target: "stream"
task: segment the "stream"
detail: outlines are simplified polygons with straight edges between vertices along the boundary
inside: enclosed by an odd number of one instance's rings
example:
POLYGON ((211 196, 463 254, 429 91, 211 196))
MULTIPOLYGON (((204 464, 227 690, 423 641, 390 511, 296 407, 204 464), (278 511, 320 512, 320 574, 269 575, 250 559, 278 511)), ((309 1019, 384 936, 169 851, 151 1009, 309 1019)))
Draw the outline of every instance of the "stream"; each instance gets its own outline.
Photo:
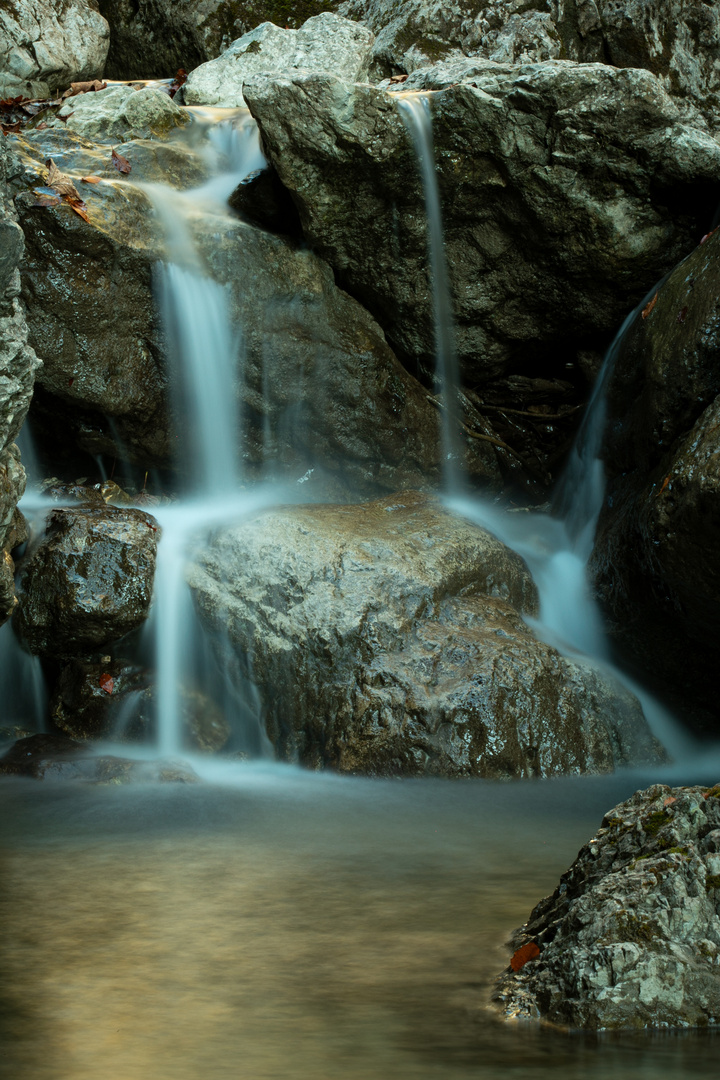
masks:
MULTIPOLYGON (((0 786, 2 1064, 0 1074, 14 1080, 176 1080, 210 1078, 348 1080, 489 1077, 646 1078, 704 1075, 715 1068, 720 1045, 713 1033, 673 1032, 591 1035, 500 1021, 487 1004, 494 978, 508 962, 507 937, 550 890, 612 806, 649 783, 714 783, 720 774, 720 753, 694 744, 660 705, 642 696, 646 716, 674 762, 655 771, 522 782, 411 780, 378 781, 311 773, 275 763, 250 696, 229 705, 240 746, 251 754, 250 762, 186 755, 202 780, 190 785, 80 786, 7 778, 0 786)), ((168 264, 157 269, 157 288, 188 413, 188 485, 182 500, 154 511, 162 527, 154 608, 145 636, 157 665, 158 742, 138 755, 181 753, 179 682, 200 647, 184 573, 187 552, 198 537, 274 502, 300 499, 301 487, 243 489, 233 402, 226 383, 242 376, 242 329, 230 326, 222 287, 204 278, 188 224, 198 204, 217 212, 240 179, 258 166, 259 148, 247 126, 218 128, 215 141, 226 161, 215 181, 194 192, 150 191, 167 238, 168 264), (209 354, 219 361, 215 378, 206 377, 209 354)), ((541 607, 536 632, 567 653, 610 665, 600 618, 585 582, 584 569, 603 495, 599 448, 601 392, 564 495, 565 516, 511 513, 468 495, 458 474, 452 407, 444 411, 445 494, 449 507, 495 532, 527 560, 540 591, 541 607)), ((18 680, 19 655, 7 626, 0 655, 0 683, 10 699, 19 680, 25 685, 16 711, 40 715, 45 706, 37 662, 22 654, 27 669, 18 680)), ((440 389, 452 398, 456 380, 446 297, 436 297, 440 389)), ((422 104, 403 107, 420 157, 432 153, 431 131, 422 104)), ((437 193, 427 198, 431 237, 442 237, 437 193)), ((436 250, 430 260, 443 290, 443 261, 436 250)), ((42 511, 42 501, 29 494, 22 509, 42 511)), ((434 172, 425 159, 426 192, 434 172)))

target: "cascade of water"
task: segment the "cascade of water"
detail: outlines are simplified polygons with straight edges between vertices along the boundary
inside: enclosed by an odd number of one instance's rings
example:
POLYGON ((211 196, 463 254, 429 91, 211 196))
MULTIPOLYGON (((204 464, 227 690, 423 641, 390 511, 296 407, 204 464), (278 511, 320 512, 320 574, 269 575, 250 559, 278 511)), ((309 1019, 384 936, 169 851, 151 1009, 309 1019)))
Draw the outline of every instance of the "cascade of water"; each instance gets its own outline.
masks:
MULTIPOLYGON (((608 351, 555 499, 556 512, 552 515, 512 513, 462 492, 460 466, 461 458, 456 449, 459 429, 457 411, 459 376, 452 340, 452 316, 433 145, 428 95, 404 95, 398 99, 400 109, 413 141, 422 173, 427 215, 437 349, 436 373, 446 405, 443 418, 443 445, 446 459, 445 482, 449 506, 491 531, 524 558, 538 587, 541 614, 534 624, 537 634, 569 655, 582 656, 611 669, 610 652, 598 606, 591 594, 586 570, 604 497, 604 467, 600 456, 606 421, 606 390, 624 335, 649 296, 628 316, 608 351)), ((675 758, 688 757, 694 743, 659 703, 619 671, 611 670, 640 700, 651 729, 675 758)))
POLYGON ((424 94, 405 94, 397 98, 402 118, 412 139, 420 168, 426 209, 432 299, 435 333, 435 372, 442 403, 441 416, 441 441, 443 464, 442 474, 445 491, 457 495, 461 489, 463 459, 459 423, 459 372, 454 340, 454 325, 435 160, 429 97, 424 94))

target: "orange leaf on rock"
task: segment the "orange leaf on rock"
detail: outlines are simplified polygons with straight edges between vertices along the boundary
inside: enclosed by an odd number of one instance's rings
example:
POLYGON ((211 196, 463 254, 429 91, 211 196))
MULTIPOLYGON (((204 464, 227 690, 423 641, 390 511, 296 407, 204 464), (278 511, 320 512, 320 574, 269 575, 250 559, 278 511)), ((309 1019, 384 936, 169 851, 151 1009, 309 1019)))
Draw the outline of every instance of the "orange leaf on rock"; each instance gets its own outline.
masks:
POLYGON ((83 200, 70 197, 66 197, 65 200, 71 207, 75 213, 82 218, 85 222, 90 223, 90 219, 87 213, 86 205, 83 200))
POLYGON ((116 152, 116 151, 113 147, 111 157, 112 163, 117 170, 122 174, 126 175, 130 173, 132 166, 126 158, 116 152))
POLYGON ((81 198, 71 178, 59 170, 51 157, 47 162, 48 171, 47 186, 52 188, 61 195, 79 199, 81 198))
POLYGON ((642 316, 643 320, 647 319, 652 312, 657 302, 659 294, 657 291, 654 296, 650 302, 645 307, 642 312, 642 316))
POLYGON ((102 183, 102 178, 95 176, 85 176, 81 178, 81 182, 86 183, 93 184, 97 184, 102 183))
POLYGON ((105 691, 108 694, 112 694, 114 686, 114 680, 109 673, 103 673, 100 677, 99 684, 101 689, 105 691))
POLYGON ((529 961, 534 959, 540 955, 540 950, 536 943, 530 942, 516 951, 511 958, 510 965, 513 971, 519 971, 529 961))

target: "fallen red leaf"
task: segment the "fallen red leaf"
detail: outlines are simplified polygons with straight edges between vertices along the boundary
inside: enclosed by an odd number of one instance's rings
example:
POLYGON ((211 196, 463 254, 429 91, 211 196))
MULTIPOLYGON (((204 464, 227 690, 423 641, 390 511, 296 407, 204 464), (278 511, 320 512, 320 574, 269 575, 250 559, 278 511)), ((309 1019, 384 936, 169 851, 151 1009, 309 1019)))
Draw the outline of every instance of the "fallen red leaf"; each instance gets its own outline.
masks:
POLYGON ((132 166, 126 158, 116 152, 116 151, 113 147, 111 157, 112 163, 117 170, 122 174, 126 175, 130 173, 132 166))
POLYGON ((664 799, 663 804, 664 807, 671 805, 677 801, 676 797, 669 796, 664 799))
POLYGON ((686 306, 681 309, 682 310, 678 313, 677 320, 680 323, 684 323, 687 316, 688 311, 688 307, 686 306))
POLYGON ((91 184, 95 184, 102 183, 102 179, 98 177, 94 176, 85 176, 80 178, 82 182, 91 184))
POLYGON ((513 971, 519 971, 528 962, 540 955, 540 950, 536 943, 530 942, 516 951, 511 958, 510 965, 513 971))
POLYGON ((718 231, 720 225, 703 236, 700 242, 700 245, 704 244, 712 235, 718 231))
POLYGON ((114 680, 109 673, 103 673, 100 677, 99 684, 101 689, 107 693, 112 694, 114 686, 114 680))
POLYGON ((656 293, 650 302, 645 307, 642 312, 642 317, 645 321, 652 312, 657 302, 659 293, 657 291, 656 293))

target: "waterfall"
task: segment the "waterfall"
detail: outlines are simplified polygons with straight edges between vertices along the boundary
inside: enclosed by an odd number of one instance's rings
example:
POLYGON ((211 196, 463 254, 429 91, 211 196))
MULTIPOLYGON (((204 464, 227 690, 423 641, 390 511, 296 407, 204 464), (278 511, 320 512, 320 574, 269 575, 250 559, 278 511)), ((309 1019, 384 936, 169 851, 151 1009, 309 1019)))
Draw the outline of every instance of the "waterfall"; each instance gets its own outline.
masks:
POLYGON ((463 455, 460 436, 459 393, 460 385, 458 363, 454 340, 454 324, 435 160, 429 97, 425 94, 405 94, 398 98, 400 113, 412 140, 419 164, 425 201, 430 278, 435 336, 435 374, 442 405, 441 418, 442 480, 446 491, 457 494, 461 488, 463 455))
POLYGON ((462 456, 458 453, 459 419, 457 408, 460 375, 453 345, 451 296, 448 278, 433 143, 429 94, 399 95, 397 104, 413 140, 421 172, 428 223, 428 240, 436 337, 436 375, 445 407, 443 411, 444 488, 447 506, 492 532, 525 560, 538 589, 540 605, 539 618, 531 622, 537 635, 564 654, 589 660, 609 671, 639 698, 651 730, 675 759, 687 758, 696 744, 664 707, 611 663, 610 650, 601 615, 588 583, 587 567, 604 498, 605 481, 601 451, 607 415, 606 394, 615 361, 626 332, 657 287, 629 314, 608 350, 555 498, 554 514, 514 513, 479 497, 469 495, 462 481, 462 456))

